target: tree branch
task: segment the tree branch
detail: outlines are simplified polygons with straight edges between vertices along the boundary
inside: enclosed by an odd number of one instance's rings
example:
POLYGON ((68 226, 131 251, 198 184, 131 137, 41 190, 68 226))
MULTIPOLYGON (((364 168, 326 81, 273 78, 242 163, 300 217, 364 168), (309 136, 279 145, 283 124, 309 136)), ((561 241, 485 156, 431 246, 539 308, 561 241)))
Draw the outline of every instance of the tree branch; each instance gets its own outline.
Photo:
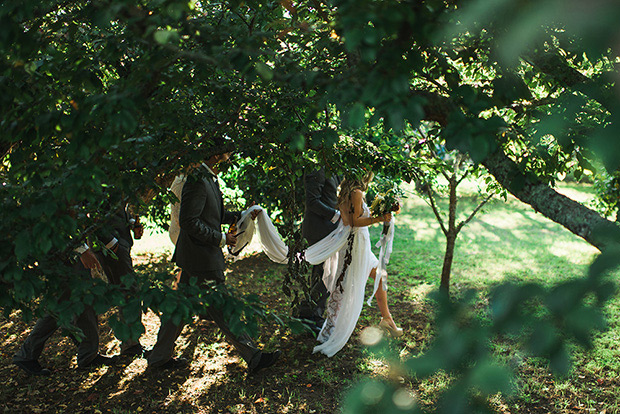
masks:
POLYGON ((476 208, 468 217, 467 219, 459 223, 457 227, 456 228, 456 233, 458 234, 464 226, 468 224, 474 217, 478 212, 493 196, 493 194, 489 194, 476 208))
POLYGON ((501 185, 522 202, 528 204, 536 211, 553 221, 563 226, 589 243, 600 250, 604 249, 607 243, 596 236, 594 230, 600 227, 615 227, 614 223, 608 220, 595 211, 559 193, 548 185, 541 182, 536 177, 528 176, 521 172, 517 164, 509 158, 499 149, 485 159, 482 163, 501 185))
POLYGON ((447 236, 448 232, 448 231, 445 226, 443 220, 441 216, 438 208, 435 203, 430 186, 427 186, 426 191, 429 198, 431 208, 439 223, 443 233, 447 236))
MULTIPOLYGON (((481 162, 500 184, 519 200, 527 204, 549 219, 559 224, 600 250, 604 249, 608 242, 595 235, 595 229, 602 227, 611 228, 617 228, 616 224, 602 216, 597 212, 561 194, 542 181, 531 175, 526 176, 520 169, 518 165, 505 154, 499 147, 495 152, 489 155, 481 162)), ((422 96, 428 101, 424 108, 426 120, 437 122, 441 125, 446 125, 450 114, 459 107, 449 98, 426 91, 413 90, 411 95, 422 96)))

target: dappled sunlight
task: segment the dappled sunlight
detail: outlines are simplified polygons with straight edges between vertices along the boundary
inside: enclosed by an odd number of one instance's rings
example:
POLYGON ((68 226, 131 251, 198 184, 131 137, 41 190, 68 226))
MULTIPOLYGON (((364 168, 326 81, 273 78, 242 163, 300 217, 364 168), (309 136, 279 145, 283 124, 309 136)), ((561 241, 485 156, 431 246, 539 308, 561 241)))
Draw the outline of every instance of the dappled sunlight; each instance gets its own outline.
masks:
MULTIPOLYGON (((225 364, 224 366, 225 359, 220 359, 219 364, 212 364, 212 369, 206 370, 204 366, 200 368, 204 375, 193 376, 189 377, 180 385, 176 391, 169 394, 163 404, 166 405, 173 400, 178 403, 185 403, 190 406, 196 406, 195 402, 202 396, 210 392, 210 388, 216 384, 221 383, 227 376, 225 364)), ((192 368, 196 365, 192 363, 192 368)))
POLYGON ((99 382, 105 375, 114 371, 115 369, 114 367, 103 366, 89 370, 85 375, 80 378, 80 382, 77 388, 77 393, 85 393, 91 391, 96 388, 99 382))
POLYGON ((594 186, 590 184, 585 184, 565 183, 561 182, 556 186, 555 190, 560 193, 580 203, 586 203, 591 201, 595 198, 594 194, 594 186))
MULTIPOLYGON (((530 221, 526 215, 507 210, 493 211, 493 214, 486 214, 482 213, 471 223, 468 226, 464 231, 475 233, 480 229, 473 226, 478 222, 483 222, 487 224, 487 226, 491 226, 498 229, 514 231, 530 224, 530 221)), ((483 237, 489 234, 491 232, 485 232, 479 237, 483 237)))
POLYGON ((132 247, 132 254, 136 255, 153 254, 158 256, 161 255, 166 255, 171 257, 174 250, 174 246, 171 241, 167 231, 164 231, 160 229, 151 228, 147 228, 142 238, 134 241, 134 245, 132 247))
MULTIPOLYGON (((535 280, 545 283, 554 283, 564 278, 583 275, 597 250, 561 226, 547 219, 510 195, 506 202, 498 198, 488 203, 460 233, 457 239, 450 283, 457 284, 463 283, 478 285, 489 282, 495 283, 507 280, 535 280)), ((410 194, 404 201, 404 212, 396 217, 397 232, 389 271, 399 274, 411 283, 418 284, 425 280, 432 286, 438 286, 445 252, 445 238, 431 209, 418 195, 410 194)), ((458 207, 458 220, 464 220, 478 202, 466 192, 462 192, 458 207)), ((437 199, 438 205, 446 211, 446 199, 437 199)), ((413 297, 420 298, 415 286, 409 294, 413 297)), ((379 237, 379 230, 373 230, 373 241, 379 237)), ((579 194, 578 188, 569 190, 579 194)))
POLYGON ((576 241, 559 241, 548 246, 548 250, 551 254, 564 259, 576 265, 589 265, 599 252, 597 249, 584 241, 574 240, 576 241))
POLYGON ((367 363, 366 368, 369 369, 372 374, 381 376, 385 375, 389 372, 390 366, 385 360, 372 357, 369 357, 366 362, 367 363))
POLYGON ((110 394, 108 398, 111 399, 118 397, 125 393, 127 390, 129 385, 138 377, 144 374, 147 368, 147 363, 145 359, 138 358, 134 360, 121 371, 118 373, 120 378, 117 387, 117 391, 110 394))
POLYGON ((5 332, 7 333, 2 344, 3 349, 7 349, 5 348, 11 346, 17 341, 22 341, 26 337, 30 330, 24 333, 20 336, 14 333, 8 334, 13 330, 16 323, 23 323, 22 318, 22 312, 18 310, 13 310, 10 314, 8 318, 2 320, 2 324, 0 326, 0 332, 5 332))
POLYGON ((405 237, 409 239, 432 241, 430 240, 437 240, 439 237, 443 237, 439 224, 420 220, 415 217, 408 215, 399 215, 395 221, 397 232, 395 237, 405 237), (407 233, 402 234, 399 230, 406 227, 407 233))
MULTIPOLYGON (((176 371, 149 371, 145 358, 125 359, 114 367, 82 371, 76 369, 75 347, 67 339, 51 340, 41 361, 54 370, 54 384, 48 400, 58 400, 62 406, 80 410, 86 405, 98 404, 102 413, 120 407, 127 412, 258 413, 336 413, 343 394, 362 375, 403 384, 402 404, 406 405, 415 399, 423 406, 430 406, 432 399, 448 385, 452 379, 440 373, 426 380, 412 382, 388 364, 386 359, 370 355, 366 347, 385 337, 385 333, 377 328, 380 316, 374 299, 370 306, 365 305, 357 328, 348 344, 333 359, 311 353, 316 339, 310 334, 296 334, 270 320, 259 322, 261 334, 255 342, 269 350, 280 348, 283 353, 279 364, 255 377, 247 377, 247 366, 212 321, 196 318, 184 328, 175 346, 175 355, 190 360, 189 368, 176 371)), ((485 292, 496 283, 534 281, 551 286, 566 279, 582 275, 597 251, 582 240, 518 202, 493 200, 463 230, 457 240, 451 280, 454 292, 473 287, 485 292)), ((412 195, 405 200, 406 206, 402 214, 396 216, 397 229, 392 257, 388 268, 390 309, 397 324, 404 329, 404 336, 388 344, 400 360, 419 355, 430 346, 435 330, 432 304, 427 297, 438 288, 445 249, 445 238, 430 208, 421 198, 412 195)), ((250 293, 257 294, 268 311, 284 315, 290 314, 290 298, 283 294, 281 287, 286 266, 274 264, 260 251, 260 246, 256 240, 226 269, 227 283, 242 295, 250 293)), ((0 321, 0 326, 5 332, 3 352, 8 360, 32 327, 33 323, 25 323, 16 314, 0 321)), ((112 334, 106 320, 115 312, 108 312, 100 318, 101 353, 114 356, 120 352, 120 343, 112 334)), ((154 345, 160 324, 159 315, 149 311, 141 318, 147 332, 140 337, 141 344, 149 350, 154 345)), ((169 262, 169 254, 143 256, 149 265, 138 271, 147 272, 153 261, 169 262)), ((460 201, 461 218, 475 203, 467 197, 460 201)), ((14 384, 28 387, 32 380, 23 376, 16 376, 14 384)), ((373 245, 379 238, 381 225, 371 228, 373 245)), ((610 334, 605 340, 612 348, 618 337, 610 334)), ((8 363, 3 373, 15 373, 8 363)), ((372 287, 369 281, 366 292, 370 294, 372 287)))
POLYGON ((417 285, 411 286, 408 290, 408 296, 411 300, 416 301, 422 301, 436 288, 434 285, 427 283, 422 283, 417 285))
MULTIPOLYGON (((9 346, 15 342, 19 337, 15 334, 11 334, 6 336, 2 344, 2 347, 6 347, 9 346)), ((8 332, 13 328, 14 324, 13 320, 8 320, 0 326, 0 332, 8 332)))

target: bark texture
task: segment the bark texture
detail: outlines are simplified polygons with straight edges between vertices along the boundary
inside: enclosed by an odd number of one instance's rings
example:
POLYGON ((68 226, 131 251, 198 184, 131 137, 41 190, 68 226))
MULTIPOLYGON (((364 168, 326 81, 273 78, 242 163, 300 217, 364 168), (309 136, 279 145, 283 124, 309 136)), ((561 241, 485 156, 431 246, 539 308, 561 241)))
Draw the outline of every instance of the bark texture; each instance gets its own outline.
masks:
POLYGON ((567 229, 600 250, 604 249, 607 243, 605 239, 596 235, 595 228, 615 227, 614 223, 608 220, 595 211, 559 193, 548 185, 525 175, 519 170, 518 166, 501 151, 497 151, 484 160, 483 164, 502 186, 521 201, 531 206, 536 211, 567 229))
MULTIPOLYGON (((547 184, 533 176, 527 176, 521 172, 520 167, 500 149, 498 149, 481 162, 501 185, 519 200, 529 205, 544 216, 559 224, 600 250, 602 250, 609 244, 609 240, 604 237, 597 236, 597 229, 612 228, 617 228, 614 222, 608 220, 597 212, 559 193, 547 184)), ((436 94, 426 92, 417 94, 427 100, 425 107, 425 119, 445 126, 449 115, 456 107, 449 98, 436 94)))

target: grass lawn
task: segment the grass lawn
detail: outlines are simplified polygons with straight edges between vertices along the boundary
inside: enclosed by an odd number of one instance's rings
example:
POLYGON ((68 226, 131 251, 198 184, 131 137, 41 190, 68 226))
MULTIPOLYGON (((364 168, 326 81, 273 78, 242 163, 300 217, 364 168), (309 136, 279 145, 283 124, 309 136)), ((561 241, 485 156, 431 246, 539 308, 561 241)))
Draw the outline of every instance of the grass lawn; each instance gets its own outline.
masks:
MULTIPOLYGON (((3 412, 170 413, 337 413, 348 389, 358 380, 366 376, 374 376, 402 382, 425 412, 432 413, 437 395, 451 379, 440 373, 428 380, 403 379, 383 360, 371 357, 358 339, 362 329, 379 323, 379 313, 375 306, 365 306, 356 330, 347 346, 332 358, 311 354, 315 339, 309 334, 296 335, 271 321, 263 322, 259 344, 269 349, 279 347, 284 352, 280 363, 255 377, 247 377, 245 365, 211 322, 200 319, 185 327, 177 343, 176 353, 192 360, 189 368, 172 374, 147 372, 145 359, 125 360, 115 367, 86 371, 76 370, 73 344, 58 333, 50 339, 40 361, 54 370, 52 378, 29 378, 10 365, 11 355, 17 350, 32 325, 21 321, 18 314, 0 320, 2 326, 0 408, 3 412)), ((587 243, 513 198, 506 201, 494 200, 464 229, 458 239, 452 274, 452 292, 474 287, 483 295, 490 286, 501 281, 536 281, 551 286, 560 281, 583 276, 597 251, 587 243)), ((508 344, 497 343, 497 352, 508 360, 520 359, 517 395, 509 398, 495 396, 491 403, 497 413, 620 413, 620 398, 616 394, 620 383, 619 300, 614 298, 608 306, 609 330, 599 335, 591 351, 575 350, 574 369, 568 378, 555 379, 541 361, 518 354, 508 344)), ((421 353, 431 340, 433 331, 432 309, 424 297, 438 286, 445 244, 443 236, 430 209, 423 200, 412 194, 405 201, 403 211, 397 218, 397 231, 389 272, 389 301, 394 318, 407 332, 401 341, 393 345, 402 357, 421 353)), ((258 293, 269 310, 286 315, 289 302, 280 289, 284 267, 270 262, 261 252, 250 253, 229 266, 228 283, 242 293, 258 293)), ((133 249, 141 272, 153 267, 163 268, 174 274, 174 267, 168 262, 172 247, 166 233, 146 235, 133 249)), ((101 317, 101 346, 104 353, 117 353, 120 347, 106 324, 107 314, 101 317)), ((142 318, 148 331, 141 339, 148 348, 154 343, 160 319, 150 312, 142 318)), ((590 198, 591 190, 587 185, 562 185, 561 192, 581 201, 590 198)), ((465 217, 476 203, 469 186, 461 197, 460 208, 465 217)), ((380 228, 376 225, 370 233, 377 240, 380 228)))

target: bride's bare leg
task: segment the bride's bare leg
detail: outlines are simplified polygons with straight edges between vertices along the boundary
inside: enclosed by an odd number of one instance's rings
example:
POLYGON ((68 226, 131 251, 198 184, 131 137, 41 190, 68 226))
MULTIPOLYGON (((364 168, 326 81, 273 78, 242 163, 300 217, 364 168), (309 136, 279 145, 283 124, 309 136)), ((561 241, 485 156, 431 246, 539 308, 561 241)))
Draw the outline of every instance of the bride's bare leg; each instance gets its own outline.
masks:
MULTIPOLYGON (((379 286, 375 294, 377 301, 378 306, 383 320, 387 322, 392 328, 397 329, 397 327, 394 321, 390 312, 387 300, 387 292, 383 288, 381 280, 379 286)), ((373 268, 369 276, 374 280, 376 277, 376 268, 373 268)))

